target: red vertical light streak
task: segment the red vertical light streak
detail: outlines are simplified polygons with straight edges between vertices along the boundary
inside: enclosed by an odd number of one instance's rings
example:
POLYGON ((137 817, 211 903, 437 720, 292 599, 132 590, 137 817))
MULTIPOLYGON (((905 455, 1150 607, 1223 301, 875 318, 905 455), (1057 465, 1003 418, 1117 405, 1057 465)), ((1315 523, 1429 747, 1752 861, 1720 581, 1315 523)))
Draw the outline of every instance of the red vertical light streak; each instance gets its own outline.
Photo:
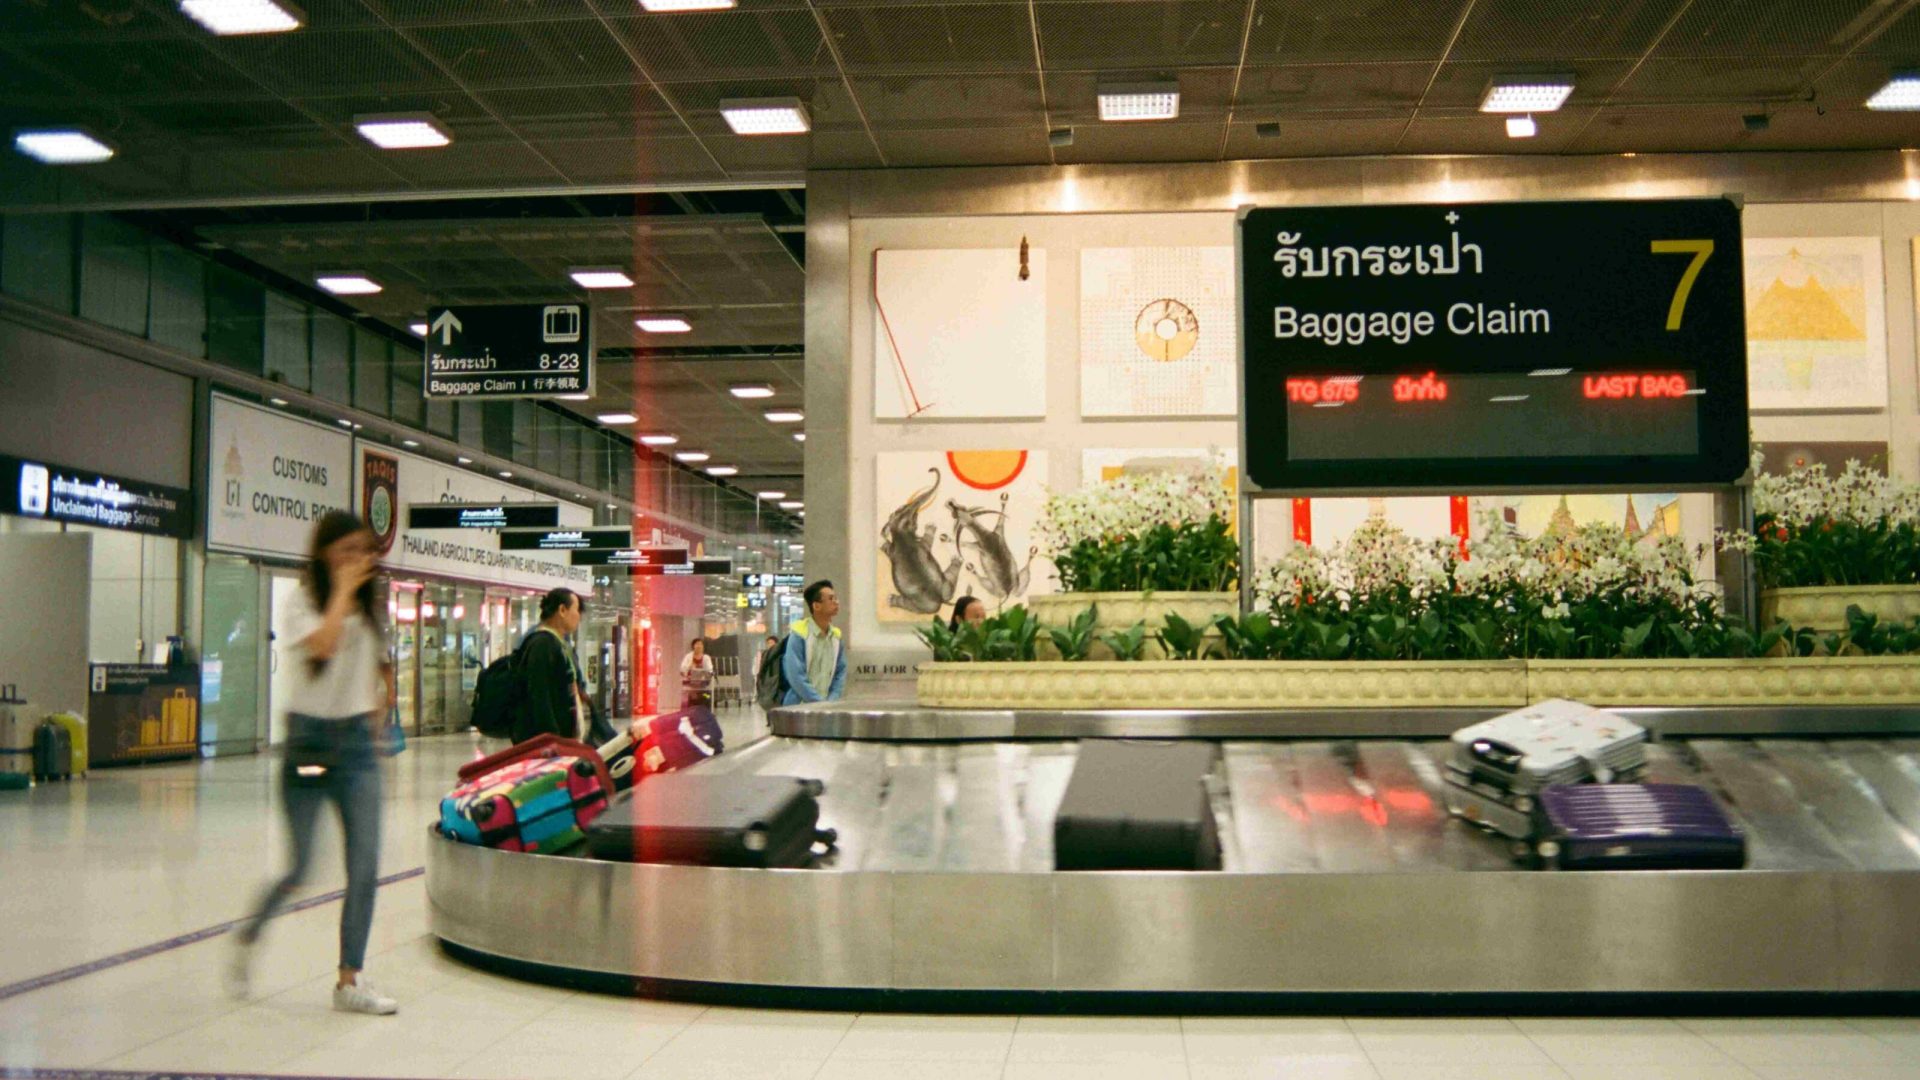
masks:
POLYGON ((1312 523, 1311 500, 1306 498, 1296 498, 1292 500, 1293 534, 1295 541, 1302 544, 1312 545, 1312 523))

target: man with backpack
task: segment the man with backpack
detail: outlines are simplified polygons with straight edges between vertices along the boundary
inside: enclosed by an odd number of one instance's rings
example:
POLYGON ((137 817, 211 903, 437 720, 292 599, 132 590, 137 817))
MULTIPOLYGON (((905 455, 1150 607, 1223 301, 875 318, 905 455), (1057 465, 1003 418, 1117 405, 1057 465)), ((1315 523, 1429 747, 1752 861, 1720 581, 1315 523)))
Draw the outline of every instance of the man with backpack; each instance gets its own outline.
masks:
POLYGON ((582 615, 582 599, 570 589, 556 588, 541 598, 541 622, 510 656, 497 660, 483 672, 475 690, 474 723, 484 736, 501 742, 492 748, 500 748, 551 732, 573 740, 591 735, 593 717, 583 689, 578 663, 568 639, 579 627, 582 615))
POLYGON ((831 581, 821 580, 807 586, 802 595, 809 613, 806 619, 792 627, 786 638, 765 656, 755 695, 764 709, 812 701, 837 700, 844 696, 847 662, 841 631, 831 624, 841 608, 831 581))

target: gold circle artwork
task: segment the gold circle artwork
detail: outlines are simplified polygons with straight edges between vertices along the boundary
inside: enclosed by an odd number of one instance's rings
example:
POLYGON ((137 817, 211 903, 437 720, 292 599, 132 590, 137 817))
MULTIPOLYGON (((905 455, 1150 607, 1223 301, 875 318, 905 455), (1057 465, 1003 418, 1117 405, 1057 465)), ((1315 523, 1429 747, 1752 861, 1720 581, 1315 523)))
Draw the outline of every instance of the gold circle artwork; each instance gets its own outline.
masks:
POLYGON ((1181 360, 1195 348, 1199 334, 1199 322, 1193 310, 1175 299, 1158 299, 1146 305, 1136 319, 1135 331, 1137 345, 1144 354, 1153 360, 1168 362, 1181 360))

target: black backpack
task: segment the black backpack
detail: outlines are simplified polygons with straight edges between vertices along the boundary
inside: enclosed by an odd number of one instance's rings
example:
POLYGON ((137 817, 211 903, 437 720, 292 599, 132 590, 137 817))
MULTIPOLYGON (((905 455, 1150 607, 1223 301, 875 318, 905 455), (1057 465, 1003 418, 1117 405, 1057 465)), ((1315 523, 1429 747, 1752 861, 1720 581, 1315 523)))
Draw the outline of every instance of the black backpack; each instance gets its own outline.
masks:
POLYGON ((516 650, 495 660, 484 669, 477 679, 470 721, 484 736, 512 739, 515 722, 525 705, 527 694, 523 655, 533 635, 529 634, 516 650))
POLYGON ((788 636, 784 636, 764 653, 756 682, 756 700, 763 710, 770 710, 782 702, 791 685, 784 674, 783 658, 787 647, 788 636))

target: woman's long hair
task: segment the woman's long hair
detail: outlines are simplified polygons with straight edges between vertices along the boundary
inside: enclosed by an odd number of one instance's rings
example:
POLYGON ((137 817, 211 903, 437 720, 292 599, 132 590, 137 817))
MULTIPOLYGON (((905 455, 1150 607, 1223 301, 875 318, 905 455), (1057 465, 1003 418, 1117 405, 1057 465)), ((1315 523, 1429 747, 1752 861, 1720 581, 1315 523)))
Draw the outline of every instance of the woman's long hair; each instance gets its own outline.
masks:
MULTIPOLYGON (((359 532, 367 531, 367 526, 356 515, 335 509, 322 516, 314 531, 308 562, 303 578, 309 596, 317 611, 324 611, 332 594, 332 575, 324 552, 336 541, 359 532)), ((371 577, 356 591, 357 606, 378 631, 381 627, 376 596, 376 580, 371 577)))
POLYGON ((960 598, 955 602, 949 624, 950 631, 957 633, 961 624, 964 620, 967 609, 973 604, 979 602, 976 597, 968 595, 960 598))

